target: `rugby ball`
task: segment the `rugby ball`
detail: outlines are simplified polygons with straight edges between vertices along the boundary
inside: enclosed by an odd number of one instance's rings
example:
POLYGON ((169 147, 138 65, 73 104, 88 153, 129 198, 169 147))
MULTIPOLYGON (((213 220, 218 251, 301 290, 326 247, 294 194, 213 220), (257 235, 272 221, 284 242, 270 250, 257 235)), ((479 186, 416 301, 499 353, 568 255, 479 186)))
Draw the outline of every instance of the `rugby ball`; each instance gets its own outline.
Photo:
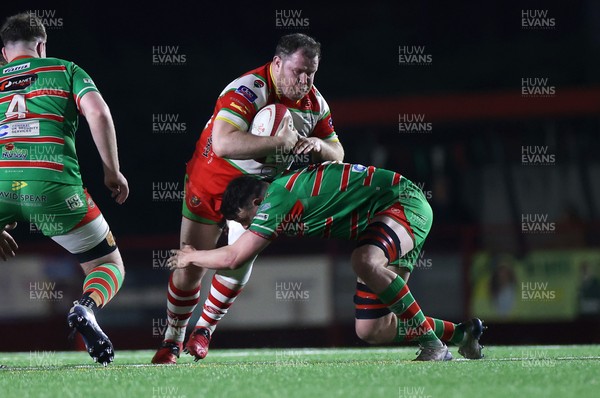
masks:
MULTIPOLYGON (((281 104, 270 104, 261 109, 255 116, 252 122, 249 130, 253 135, 262 136, 277 136, 280 132, 286 126, 295 131, 293 122, 293 118, 287 107, 281 104)), ((270 165, 279 165, 278 169, 285 168, 290 164, 289 158, 294 157, 289 153, 284 153, 283 148, 278 148, 275 153, 264 158, 256 159, 259 163, 270 165)))
POLYGON ((275 136, 287 125, 294 130, 294 128, 292 116, 287 107, 281 104, 270 104, 261 109, 255 116, 251 124, 249 131, 253 134, 259 136, 275 136))
MULTIPOLYGON (((275 152, 266 157, 253 159, 227 159, 231 163, 246 174, 256 175, 262 178, 270 179, 288 168, 293 162, 294 155, 283 150, 283 148, 276 148, 275 152)), ((293 122, 293 118, 289 110, 284 105, 278 104, 270 104, 261 109, 254 117, 248 130, 253 135, 266 137, 271 136, 277 136, 286 125, 296 132, 293 122)))

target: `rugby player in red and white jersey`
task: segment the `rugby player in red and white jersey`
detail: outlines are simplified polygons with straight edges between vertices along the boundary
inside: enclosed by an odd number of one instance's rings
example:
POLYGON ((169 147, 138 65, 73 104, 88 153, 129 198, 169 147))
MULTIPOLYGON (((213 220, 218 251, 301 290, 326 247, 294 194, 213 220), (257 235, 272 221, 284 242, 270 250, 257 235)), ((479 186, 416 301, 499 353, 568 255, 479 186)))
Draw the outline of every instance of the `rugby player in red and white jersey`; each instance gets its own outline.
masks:
MULTIPOLYGON (((295 158, 305 157, 314 162, 343 160, 344 151, 335 131, 327 103, 313 84, 320 60, 320 44, 307 35, 296 33, 283 36, 279 41, 272 61, 243 75, 232 82, 221 92, 212 115, 201 135, 192 158, 187 164, 180 236, 180 246, 189 245, 202 250, 215 248, 225 222, 220 212, 222 195, 231 180, 243 174, 252 174, 270 178, 271 169, 262 167, 254 160, 278 153, 292 153, 295 158), (272 103, 281 103, 289 109, 293 117, 295 131, 287 128, 274 137, 260 137, 247 133, 253 119, 260 109, 272 103)), ((158 364, 175 364, 183 347, 187 324, 199 301, 201 279, 207 271, 203 269, 195 267, 175 270, 169 277, 167 308, 168 327, 161 346, 151 361, 158 364)), ((205 301, 201 315, 184 349, 198 360, 207 355, 211 335, 249 279, 254 258, 241 268, 217 272, 213 277, 209 296, 205 301)), ((239 223, 228 222, 228 243, 232 243, 245 231, 239 223)))

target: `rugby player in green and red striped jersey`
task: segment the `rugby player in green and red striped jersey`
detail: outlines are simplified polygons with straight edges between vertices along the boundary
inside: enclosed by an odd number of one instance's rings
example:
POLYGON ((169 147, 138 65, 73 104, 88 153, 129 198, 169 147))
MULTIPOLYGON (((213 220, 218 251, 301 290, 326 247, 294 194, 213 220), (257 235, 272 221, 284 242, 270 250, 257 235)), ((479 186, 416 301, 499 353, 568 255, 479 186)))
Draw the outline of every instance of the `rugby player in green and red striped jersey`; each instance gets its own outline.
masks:
POLYGON ((120 171, 114 125, 109 109, 89 75, 73 62, 46 57, 46 31, 40 19, 29 13, 22 13, 7 18, 0 31, 3 44, 2 54, 8 62, 0 71, 0 225, 5 227, 0 237, 0 254, 5 259, 14 256, 17 245, 6 230, 13 228, 16 221, 27 221, 77 257, 86 276, 81 297, 70 310, 67 317, 68 325, 81 334, 91 357, 96 361, 105 365, 111 362, 114 356, 112 343, 96 322, 94 311, 105 306, 115 295, 123 283, 124 273, 123 261, 109 227, 95 203, 83 187, 75 147, 75 135, 78 124, 78 115, 82 114, 86 119, 103 163, 105 185, 111 190, 113 198, 121 205, 127 198, 129 190, 127 181, 120 171))
POLYGON ((367 294, 357 296, 371 303, 366 307, 357 305, 356 331, 358 336, 371 343, 384 343, 416 339, 422 348, 417 360, 448 360, 452 358, 447 347, 439 338, 458 344, 460 353, 467 358, 478 359, 482 357, 479 341, 482 331, 481 321, 475 318, 462 324, 426 318, 410 291, 406 282, 432 225, 432 210, 421 190, 409 180, 395 172, 370 166, 333 162, 325 162, 294 171, 286 172, 269 184, 250 176, 238 177, 230 183, 223 196, 221 211, 227 219, 239 222, 248 229, 234 244, 213 250, 194 250, 188 246, 174 252, 168 263, 174 269, 195 266, 210 269, 235 269, 254 257, 279 235, 321 237, 327 239, 354 240, 358 242, 351 259, 352 266, 367 294), (359 316, 359 310, 373 313, 374 317, 359 316))

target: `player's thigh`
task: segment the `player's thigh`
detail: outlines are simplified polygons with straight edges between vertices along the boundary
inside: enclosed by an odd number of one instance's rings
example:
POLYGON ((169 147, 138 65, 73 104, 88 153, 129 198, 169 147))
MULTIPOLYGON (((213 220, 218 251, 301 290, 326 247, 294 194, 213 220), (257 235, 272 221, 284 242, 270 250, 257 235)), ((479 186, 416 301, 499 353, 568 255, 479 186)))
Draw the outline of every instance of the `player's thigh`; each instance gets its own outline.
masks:
MULTIPOLYGON (((182 216, 180 236, 180 245, 190 245, 198 250, 208 250, 215 249, 219 238, 222 232, 222 228, 217 224, 207 224, 194 221, 182 216)), ((174 271, 174 279, 175 283, 186 281, 198 281, 206 274, 207 270, 203 268, 195 267, 188 267, 186 268, 178 269, 174 271)))
POLYGON ((72 196, 67 206, 67 210, 54 208, 51 214, 56 215, 56 219, 63 223, 57 230, 65 230, 65 233, 54 233, 53 229, 43 223, 41 230, 69 252, 76 256, 86 275, 95 267, 102 264, 114 264, 124 274, 123 262, 116 243, 109 226, 103 215, 87 191, 82 189, 78 197, 72 196))
POLYGON ((183 245, 185 244, 193 246, 196 250, 207 250, 214 249, 223 230, 219 224, 208 224, 194 221, 182 216, 180 235, 180 244, 183 245))

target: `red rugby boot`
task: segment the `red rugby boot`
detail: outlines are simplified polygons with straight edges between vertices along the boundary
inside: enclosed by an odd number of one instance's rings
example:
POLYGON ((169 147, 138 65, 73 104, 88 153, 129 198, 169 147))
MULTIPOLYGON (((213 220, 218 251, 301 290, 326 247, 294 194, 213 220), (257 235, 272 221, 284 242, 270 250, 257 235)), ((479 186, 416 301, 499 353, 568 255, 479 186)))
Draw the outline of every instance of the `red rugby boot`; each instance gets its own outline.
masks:
POLYGON ((202 327, 196 327, 190 336, 185 347, 184 353, 185 352, 195 357, 195 361, 205 358, 208 352, 211 336, 209 329, 202 327))

